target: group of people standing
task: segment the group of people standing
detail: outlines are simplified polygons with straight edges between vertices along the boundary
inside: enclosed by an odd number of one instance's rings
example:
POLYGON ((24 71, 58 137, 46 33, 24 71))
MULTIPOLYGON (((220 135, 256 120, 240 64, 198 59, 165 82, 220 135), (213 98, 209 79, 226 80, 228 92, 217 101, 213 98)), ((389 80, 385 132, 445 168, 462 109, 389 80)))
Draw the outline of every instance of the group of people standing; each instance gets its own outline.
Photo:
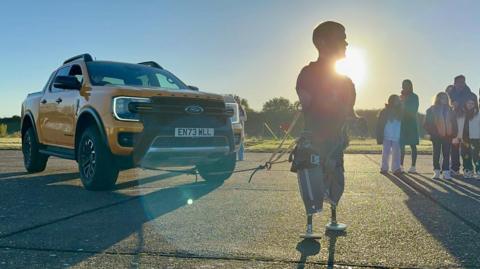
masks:
MULTIPOLYGON (((443 91, 436 94, 433 104, 427 111, 423 126, 431 138, 433 149, 433 161, 434 179, 444 178, 448 180, 453 176, 460 176, 460 155, 463 163, 463 178, 472 178, 480 175, 480 123, 479 106, 477 97, 466 84, 465 76, 461 75, 454 78, 454 84, 449 86, 443 91), (440 165, 441 156, 442 160, 440 165)), ((402 95, 391 95, 384 109, 380 112, 377 124, 377 142, 383 146, 381 173, 387 173, 389 169, 389 160, 391 156, 391 169, 394 174, 403 173, 404 147, 410 144, 412 151, 412 165, 407 172, 412 173, 417 172, 415 167, 417 156, 416 146, 419 142, 417 115, 419 103, 418 97, 413 91, 413 83, 409 80, 404 80, 402 84, 402 95)))

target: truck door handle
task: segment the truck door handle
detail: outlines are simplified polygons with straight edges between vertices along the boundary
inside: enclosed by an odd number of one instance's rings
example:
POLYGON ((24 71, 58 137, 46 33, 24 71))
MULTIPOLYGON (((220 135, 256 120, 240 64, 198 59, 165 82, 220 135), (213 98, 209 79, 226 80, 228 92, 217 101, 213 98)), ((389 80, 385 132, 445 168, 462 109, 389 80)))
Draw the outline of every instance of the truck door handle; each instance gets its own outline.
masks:
POLYGON ((44 98, 42 101, 41 99, 41 104, 46 104, 47 102, 46 98, 45 100, 44 98))
POLYGON ((57 98, 56 101, 58 104, 62 102, 62 99, 61 98, 57 98))

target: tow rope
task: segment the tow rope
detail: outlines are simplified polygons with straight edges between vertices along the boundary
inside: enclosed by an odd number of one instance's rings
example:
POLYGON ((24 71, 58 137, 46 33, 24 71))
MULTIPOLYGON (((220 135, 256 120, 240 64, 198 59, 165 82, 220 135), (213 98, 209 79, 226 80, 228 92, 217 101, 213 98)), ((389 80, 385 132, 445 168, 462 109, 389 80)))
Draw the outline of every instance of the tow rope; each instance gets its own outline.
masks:
MULTIPOLYGON (((258 171, 266 169, 267 170, 271 170, 273 164, 276 164, 288 162, 288 159, 286 160, 279 161, 285 154, 289 152, 293 149, 297 142, 296 140, 291 143, 287 148, 282 149, 282 147, 285 143, 286 140, 298 121, 301 115, 301 110, 297 110, 297 111, 289 127, 285 133, 279 145, 269 158, 265 163, 254 168, 249 168, 238 170, 234 170, 231 174, 243 172, 253 171, 250 176, 248 182, 251 183, 253 177, 258 171)), ((154 170, 166 172, 177 173, 181 173, 194 175, 197 177, 199 173, 196 168, 194 168, 183 170, 173 170, 158 168, 149 168, 149 170, 154 170)))
POLYGON ((282 149, 282 147, 289 135, 292 130, 296 124, 299 118, 300 118, 301 112, 302 111, 298 110, 295 115, 288 129, 285 133, 281 142, 277 148, 272 154, 267 162, 266 162, 262 165, 260 165, 256 168, 252 169, 253 171, 249 178, 248 182, 251 183, 251 181, 253 177, 258 171, 266 169, 271 170, 273 164, 284 163, 282 162, 287 162, 288 160, 279 161, 280 158, 288 152, 292 150, 296 143, 296 141, 292 142, 286 149, 282 149))

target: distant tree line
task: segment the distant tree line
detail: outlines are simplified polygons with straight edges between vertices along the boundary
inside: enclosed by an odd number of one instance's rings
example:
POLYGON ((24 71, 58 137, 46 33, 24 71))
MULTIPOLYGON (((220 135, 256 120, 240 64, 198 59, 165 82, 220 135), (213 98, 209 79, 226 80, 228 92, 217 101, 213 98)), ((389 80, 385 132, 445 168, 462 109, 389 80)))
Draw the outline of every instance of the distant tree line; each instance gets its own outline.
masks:
POLYGON ((13 134, 20 131, 21 120, 20 116, 14 116, 12 117, 0 118, 0 137, 1 137, 13 134))
MULTIPOLYGON (((247 113, 248 119, 245 125, 245 131, 247 136, 262 137, 272 137, 272 135, 265 125, 265 122, 278 138, 284 135, 284 131, 295 115, 297 102, 293 103, 287 99, 282 97, 276 97, 265 102, 261 111, 256 111, 250 108, 247 100, 243 99, 241 102, 247 113)), ((371 138, 375 137, 375 131, 378 113, 380 112, 380 109, 371 109, 367 110, 358 110, 356 111, 358 115, 363 117, 367 121, 368 131, 366 134, 360 133, 356 130, 351 130, 351 135, 357 137, 362 137, 371 138)), ((300 134, 304 127, 303 117, 300 117, 299 121, 291 132, 292 136, 295 137, 300 134)), ((425 135, 422 125, 425 115, 418 113, 419 131, 421 138, 425 135)))

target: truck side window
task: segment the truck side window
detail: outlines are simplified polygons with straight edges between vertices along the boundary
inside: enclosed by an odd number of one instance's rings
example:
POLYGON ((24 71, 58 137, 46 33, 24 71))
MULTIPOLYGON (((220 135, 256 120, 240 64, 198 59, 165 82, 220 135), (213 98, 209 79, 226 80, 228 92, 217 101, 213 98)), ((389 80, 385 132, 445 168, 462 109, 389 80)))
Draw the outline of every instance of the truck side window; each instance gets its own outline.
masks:
MULTIPOLYGON (((71 66, 67 66, 58 70, 55 76, 55 79, 58 76, 68 76, 71 68, 71 66)), ((62 89, 56 88, 54 87, 54 83, 52 83, 56 80, 54 79, 51 84, 50 91, 53 92, 60 92, 64 90, 62 89)))
POLYGON ((82 83, 83 85, 83 76, 81 68, 79 65, 73 65, 70 70, 68 75, 71 76, 75 76, 81 85, 82 83))
POLYGON ((55 75, 55 72, 53 72, 50 76, 47 82, 43 88, 42 92, 45 92, 50 86, 50 85, 52 82, 55 75))

